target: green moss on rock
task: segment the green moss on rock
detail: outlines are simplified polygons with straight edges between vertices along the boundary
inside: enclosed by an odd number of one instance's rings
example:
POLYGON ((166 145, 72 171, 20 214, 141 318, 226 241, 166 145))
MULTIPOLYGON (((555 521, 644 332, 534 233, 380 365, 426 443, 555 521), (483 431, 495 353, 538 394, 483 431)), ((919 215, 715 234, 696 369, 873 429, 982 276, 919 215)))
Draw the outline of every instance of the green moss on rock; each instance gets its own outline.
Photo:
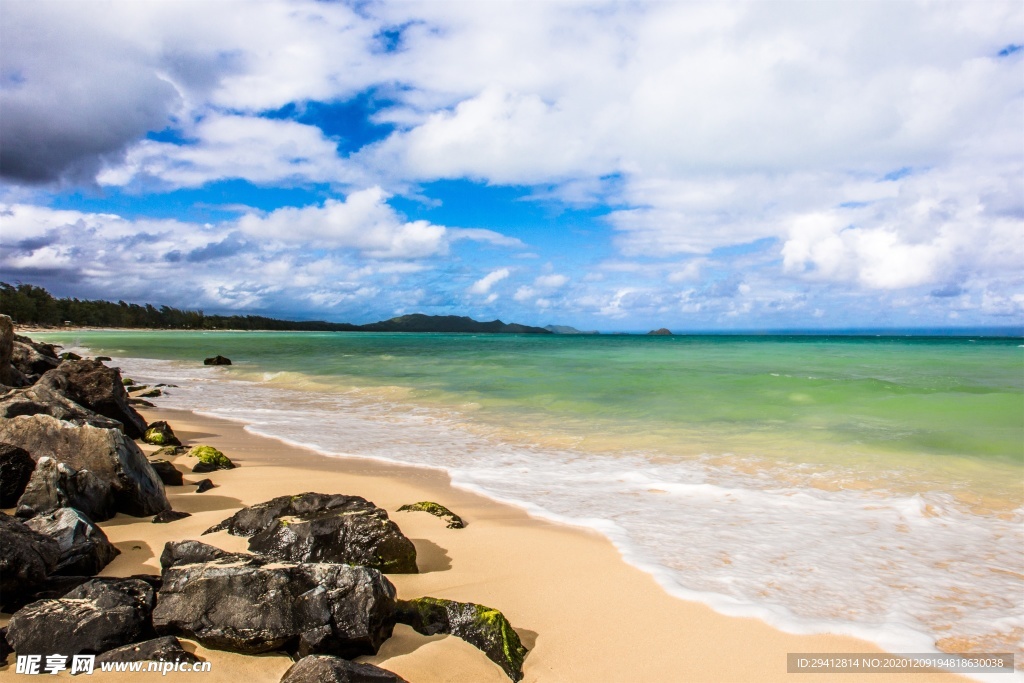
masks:
POLYGON ((199 463, 193 468, 193 472, 207 472, 222 469, 231 469, 235 467, 235 464, 219 450, 211 446, 205 445, 196 445, 186 454, 190 457, 194 457, 198 459, 199 463))
POLYGON ((401 506, 398 511, 423 511, 440 518, 448 520, 447 528, 456 529, 460 529, 465 527, 464 521, 457 515, 444 506, 434 502, 428 501, 422 501, 420 502, 401 506))

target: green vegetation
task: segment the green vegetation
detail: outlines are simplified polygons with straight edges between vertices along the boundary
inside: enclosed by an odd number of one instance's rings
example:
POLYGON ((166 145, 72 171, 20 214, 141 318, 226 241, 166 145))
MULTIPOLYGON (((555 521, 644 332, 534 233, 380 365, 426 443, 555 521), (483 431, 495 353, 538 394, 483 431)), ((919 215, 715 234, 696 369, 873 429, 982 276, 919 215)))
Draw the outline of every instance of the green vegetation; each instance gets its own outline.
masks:
POLYGON ((234 467, 233 463, 220 451, 213 447, 205 445, 199 445, 192 448, 187 455, 190 457, 196 457, 202 463, 220 468, 225 468, 229 469, 234 467))
POLYGON ((464 528, 465 524, 463 520, 457 515, 444 506, 434 502, 428 501, 422 501, 417 503, 404 505, 397 510, 402 511, 423 511, 440 518, 448 520, 448 528, 457 529, 464 528))

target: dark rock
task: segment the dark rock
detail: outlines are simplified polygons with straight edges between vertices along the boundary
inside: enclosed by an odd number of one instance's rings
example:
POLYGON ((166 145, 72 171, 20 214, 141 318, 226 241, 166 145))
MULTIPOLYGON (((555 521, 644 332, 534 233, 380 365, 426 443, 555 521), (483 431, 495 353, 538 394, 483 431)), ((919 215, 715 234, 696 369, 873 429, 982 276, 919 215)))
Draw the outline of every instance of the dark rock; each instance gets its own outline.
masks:
POLYGON ((31 476, 36 464, 27 451, 15 445, 0 442, 0 508, 7 508, 14 507, 22 494, 31 476))
POLYGON ((195 493, 202 493, 215 488, 214 484, 211 480, 207 478, 197 482, 197 488, 195 493))
POLYGON ((231 553, 201 542, 189 540, 187 541, 174 541, 166 543, 160 558, 161 566, 164 571, 171 567, 182 565, 216 563, 227 564, 245 564, 255 566, 261 566, 267 563, 266 559, 258 556, 245 553, 231 553))
POLYGON ((671 331, 665 328, 658 328, 660 329, 653 330, 647 333, 648 336, 670 336, 674 334, 671 331))
POLYGON ((5 315, 0 315, 0 385, 15 387, 26 385, 27 381, 22 373, 11 364, 14 347, 14 327, 11 318, 5 315))
POLYGON ((129 405, 134 406, 148 407, 150 408, 155 407, 155 404, 144 399, 138 398, 129 398, 128 401, 129 405))
POLYGON ((46 374, 30 387, 0 391, 0 418, 11 418, 41 414, 47 415, 79 425, 89 424, 96 427, 123 430, 123 425, 118 421, 103 416, 78 404, 67 396, 70 391, 68 379, 62 375, 46 374))
POLYGON ((12 346, 11 364, 24 379, 24 386, 35 382, 46 372, 58 366, 60 362, 52 345, 34 342, 29 338, 15 335, 12 346))
POLYGON ((141 399, 150 398, 160 397, 163 393, 161 389, 154 388, 147 391, 144 391, 135 395, 136 396, 141 399))
POLYGON ((71 591, 63 598, 37 601, 26 606, 13 615, 8 625, 8 640, 19 654, 36 654, 40 655, 61 654, 67 656, 84 653, 99 653, 134 642, 151 634, 150 616, 156 599, 152 587, 146 582, 136 579, 118 579, 106 578, 91 580, 71 591))
POLYGON ((94 576, 121 553, 107 538, 103 531, 78 510, 66 507, 46 515, 37 516, 27 521, 26 525, 38 532, 54 539, 59 544, 60 554, 57 565, 52 573, 67 576, 94 576))
POLYGON ((398 511, 423 511, 440 518, 448 520, 447 528, 454 529, 460 529, 465 527, 464 521, 457 515, 444 506, 430 501, 424 501, 399 507, 398 511))
POLYGON ((165 510, 154 517, 153 523, 168 523, 189 517, 191 516, 191 514, 183 511, 165 510))
POLYGON ((151 444, 161 446, 181 446, 180 440, 175 436, 171 427, 166 421, 157 421, 149 425, 143 438, 144 441, 151 444))
POLYGON ((160 383, 154 385, 159 388, 163 387, 172 388, 178 388, 178 385, 174 384, 160 383))
POLYGON ((281 679, 281 683, 407 683, 404 679, 391 672, 371 664, 358 663, 332 656, 311 655, 301 659, 290 667, 281 679))
POLYGON ((130 394, 136 394, 149 388, 148 385, 134 384, 130 386, 126 385, 126 391, 130 394))
POLYGON ((136 381, 134 379, 130 378, 123 378, 122 380, 122 384, 126 387, 130 387, 135 385, 136 381))
POLYGON ((7 633, 7 628, 0 628, 0 667, 7 665, 8 656, 14 652, 14 651, 9 644, 6 637, 7 633))
POLYGON ((32 590, 14 597, 7 595, 2 596, 2 602, 3 610, 10 613, 14 613, 26 605, 41 600, 56 599, 64 597, 70 591, 91 580, 92 576, 62 576, 52 575, 32 590))
MULTIPOLYGON (((0 421, 0 442, 6 442, 22 447, 38 460, 38 454, 47 454, 79 471, 87 469, 111 490, 117 511, 134 516, 152 516, 169 507, 162 483, 137 445, 118 430, 97 428, 89 425, 77 426, 46 415, 30 415, 0 421)), ((95 521, 103 520, 80 507, 95 521)))
POLYGON ((58 355, 60 361, 76 361, 83 360, 81 356, 73 352, 65 352, 58 355))
POLYGON ((95 356, 94 360, 102 362, 107 362, 112 360, 112 358, 108 356, 95 356))
POLYGON ((150 465, 157 474, 165 486, 183 486, 183 473, 172 464, 167 460, 150 460, 150 465))
POLYGON ((40 586, 57 565, 60 554, 60 547, 54 539, 39 533, 17 520, 7 515, 0 513, 0 597, 4 604, 15 601, 21 596, 40 586))
POLYGON ((230 459, 217 449, 210 446, 202 445, 198 445, 191 448, 187 454, 190 457, 195 457, 200 461, 191 470, 195 473, 203 473, 227 469, 232 469, 237 466, 230 459))
POLYGON ((23 494, 18 501, 16 516, 23 518, 30 518, 66 507, 75 508, 83 512, 89 519, 101 521, 114 517, 116 505, 111 487, 86 469, 77 470, 48 456, 39 459, 23 494))
POLYGON ((296 496, 284 496, 241 510, 233 516, 204 533, 225 530, 233 535, 250 537, 249 549, 282 560, 305 562, 335 562, 369 567, 391 573, 417 573, 415 546, 389 518, 386 511, 360 497, 335 494, 304 493, 296 496))
POLYGON ((101 362, 93 360, 68 360, 47 374, 53 373, 67 377, 69 391, 67 395, 73 401, 99 414, 122 423, 126 434, 132 439, 141 438, 145 433, 147 424, 140 414, 127 403, 127 396, 119 370, 105 366, 101 362))
POLYGON ((310 654, 332 654, 348 658, 374 653, 392 633, 395 589, 393 585, 376 570, 337 564, 278 564, 263 566, 247 561, 187 563, 173 561, 164 568, 162 586, 152 620, 157 632, 163 635, 180 635, 197 640, 205 646, 250 654, 280 650, 303 656, 310 654))
POLYGON ((163 458, 176 456, 185 453, 187 449, 181 446, 165 446, 150 454, 150 458, 163 458))
POLYGON ((221 355, 216 356, 211 358, 206 358, 204 361, 204 365, 232 365, 231 360, 221 355))
POLYGON ((523 647, 517 634, 501 612, 481 605, 425 597, 414 600, 398 602, 396 621, 409 625, 418 632, 428 636, 440 633, 455 635, 481 650, 515 682, 523 678, 522 666, 527 650, 523 647))
POLYGON ((125 662, 148 661, 194 663, 201 661, 198 657, 182 648, 180 641, 175 636, 163 636, 157 638, 116 648, 103 653, 96 658, 96 665, 111 662, 125 662))

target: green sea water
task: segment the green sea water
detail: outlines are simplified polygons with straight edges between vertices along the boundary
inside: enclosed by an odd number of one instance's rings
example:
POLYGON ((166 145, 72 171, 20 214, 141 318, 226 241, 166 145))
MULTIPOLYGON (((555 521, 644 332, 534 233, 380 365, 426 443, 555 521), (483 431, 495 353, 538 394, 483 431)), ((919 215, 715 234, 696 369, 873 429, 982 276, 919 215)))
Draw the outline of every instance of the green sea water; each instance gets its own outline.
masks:
POLYGON ((82 344, 109 355, 188 360, 221 353, 235 360, 230 373, 259 381, 274 373, 277 384, 308 390, 339 391, 358 387, 391 391, 388 396, 456 411, 475 429, 492 430, 504 438, 570 446, 594 452, 642 450, 656 457, 730 456, 800 466, 792 471, 811 477, 823 467, 845 480, 821 484, 869 488, 900 470, 911 488, 933 486, 950 490, 970 503, 1007 509, 1020 506, 1024 468, 1024 350, 1019 339, 907 337, 544 335, 488 335, 371 333, 77 332, 44 336, 64 344, 82 344))

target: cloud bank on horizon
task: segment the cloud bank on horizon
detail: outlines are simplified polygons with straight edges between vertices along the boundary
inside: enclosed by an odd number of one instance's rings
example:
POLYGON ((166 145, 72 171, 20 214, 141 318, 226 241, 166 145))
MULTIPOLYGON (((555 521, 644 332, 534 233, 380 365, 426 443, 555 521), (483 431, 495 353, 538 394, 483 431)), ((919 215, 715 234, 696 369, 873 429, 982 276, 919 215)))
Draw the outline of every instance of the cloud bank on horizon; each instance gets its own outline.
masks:
POLYGON ((0 0, 0 279, 44 285, 58 295, 146 301, 182 307, 364 322, 415 311, 607 329, 1020 325, 1024 320, 1024 8, 1019 2, 504 2, 315 2, 308 0, 203 3, 0 0))

